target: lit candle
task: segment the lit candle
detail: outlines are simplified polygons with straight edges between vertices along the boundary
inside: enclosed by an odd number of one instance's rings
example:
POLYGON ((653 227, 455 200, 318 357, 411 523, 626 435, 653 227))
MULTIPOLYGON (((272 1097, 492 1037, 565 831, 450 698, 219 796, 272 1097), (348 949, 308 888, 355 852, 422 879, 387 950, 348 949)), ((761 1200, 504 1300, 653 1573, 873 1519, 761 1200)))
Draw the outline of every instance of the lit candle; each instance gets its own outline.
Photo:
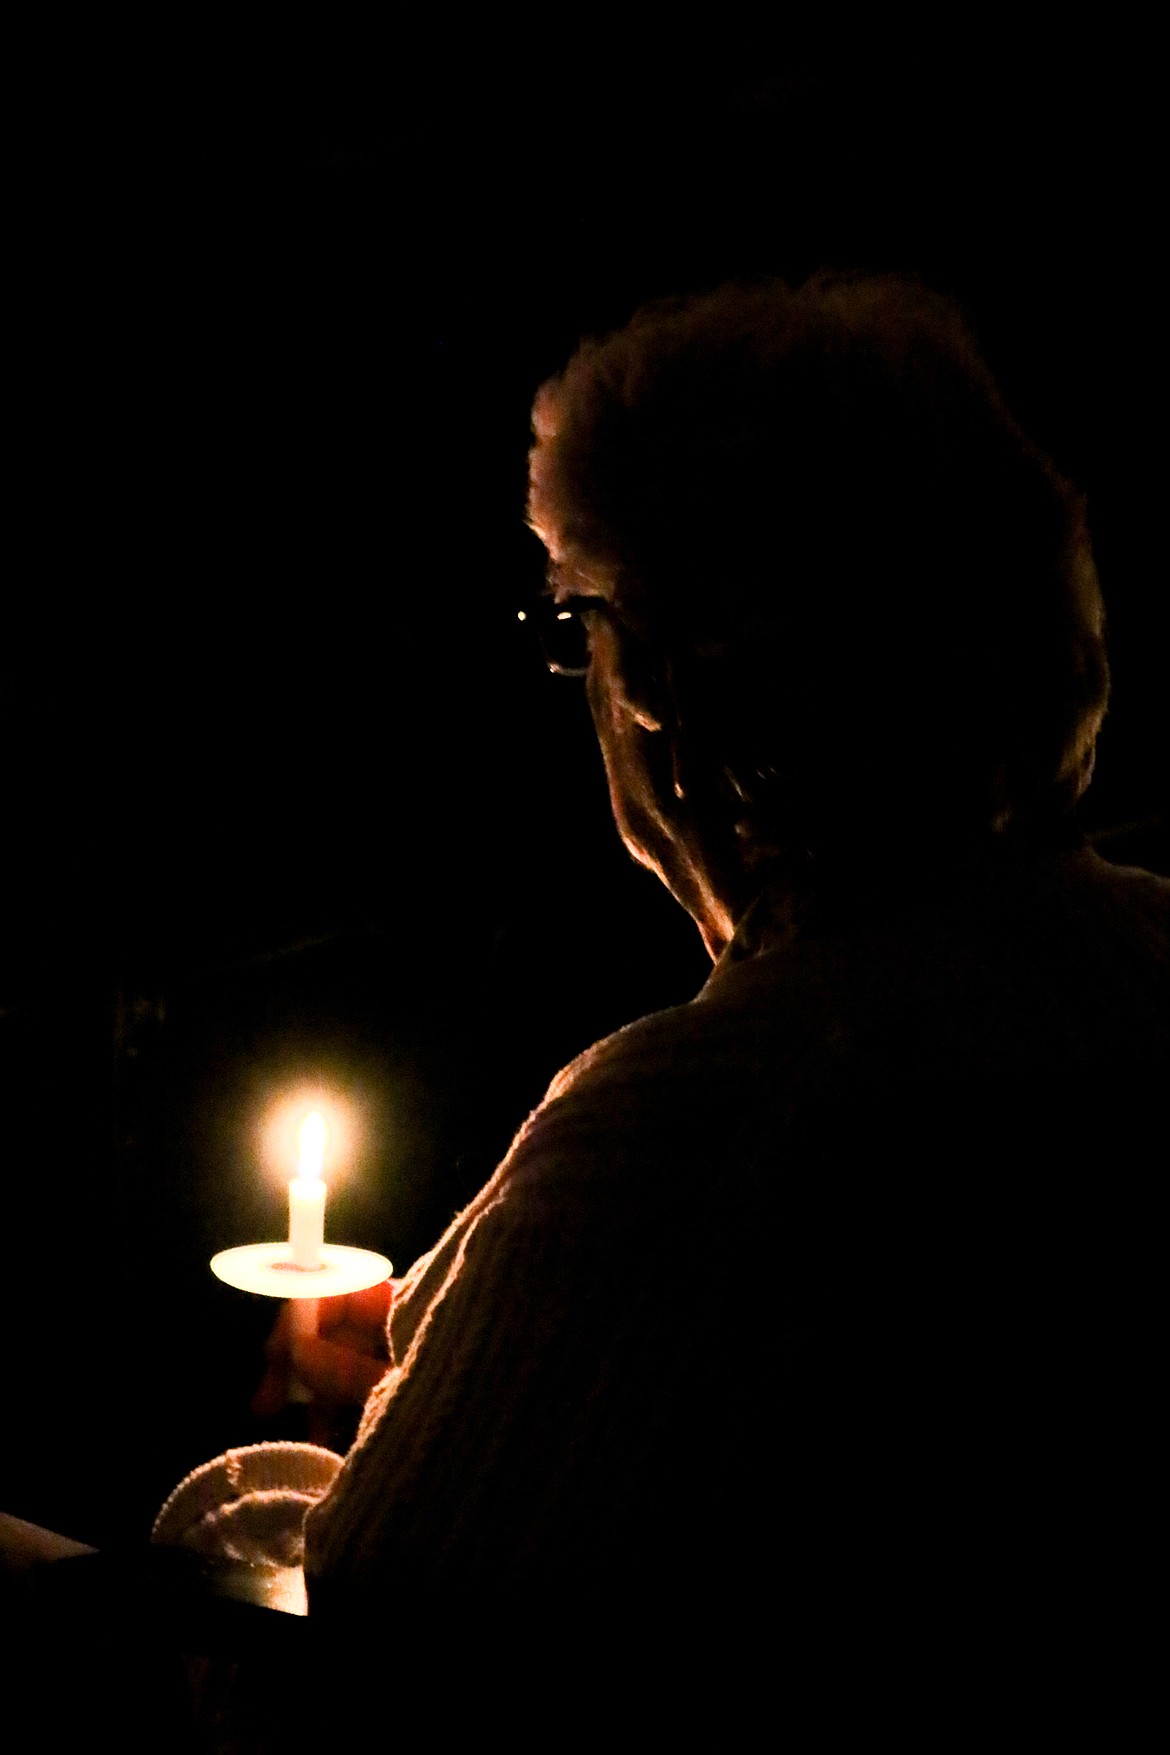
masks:
POLYGON ((321 1266, 326 1188, 321 1176, 325 1138, 325 1124, 319 1112, 313 1111, 302 1124, 299 1137, 300 1148, 298 1173, 289 1183, 289 1240, 295 1267, 316 1270, 321 1266))

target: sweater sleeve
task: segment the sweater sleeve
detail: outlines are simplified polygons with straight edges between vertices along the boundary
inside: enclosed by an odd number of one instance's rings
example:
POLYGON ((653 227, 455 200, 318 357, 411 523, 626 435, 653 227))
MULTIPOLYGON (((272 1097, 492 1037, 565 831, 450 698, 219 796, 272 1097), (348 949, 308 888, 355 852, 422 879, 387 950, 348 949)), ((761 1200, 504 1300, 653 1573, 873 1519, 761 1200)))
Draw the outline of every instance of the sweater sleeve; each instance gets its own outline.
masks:
MULTIPOLYGON (((619 1554, 622 1578, 651 1573, 664 1551, 701 1577, 696 1544, 706 1541, 714 1580, 723 1556, 764 1554, 763 1527, 787 1494, 821 1510, 789 1522, 808 1545, 845 1536, 887 1494, 873 1527, 897 1530, 896 1503, 910 1516, 919 1455, 939 1456, 941 1384, 957 1433, 982 1406, 990 1433, 1038 1400, 1031 1391, 1002 1389, 1005 1372, 1024 1383, 1051 1336, 1047 1310, 1085 1309, 1076 1251, 1101 1262, 1111 1297, 1132 1231, 1116 1169, 1106 1202, 1096 1163, 1133 1164, 1164 1078, 1167 986, 1166 885, 1083 858, 974 874, 907 919, 865 921, 718 967, 697 1002, 641 1020, 590 1050, 560 1076, 485 1189, 410 1273, 391 1320, 392 1368, 369 1400, 355 1447, 305 1526, 311 1602, 355 1600, 387 1582, 519 1581, 619 1554), (1119 1241, 1103 1247, 1101 1210, 1119 1241)), ((961 1468, 938 1463, 933 1503, 970 1486, 961 1468)))
POLYGON ((393 1367, 369 1400, 356 1442, 332 1490, 307 1520, 307 1572, 333 1595, 388 1577, 524 1579, 540 1568, 615 1539, 618 1525, 646 1520, 633 1503, 653 1493, 661 1436, 683 1397, 700 1351, 680 1343, 679 1287, 695 1270, 694 1233, 729 1148, 725 1079, 748 1077, 739 1025, 713 1008, 693 1005, 646 1019, 598 1045, 560 1075, 488 1186, 414 1271, 391 1327, 393 1367))

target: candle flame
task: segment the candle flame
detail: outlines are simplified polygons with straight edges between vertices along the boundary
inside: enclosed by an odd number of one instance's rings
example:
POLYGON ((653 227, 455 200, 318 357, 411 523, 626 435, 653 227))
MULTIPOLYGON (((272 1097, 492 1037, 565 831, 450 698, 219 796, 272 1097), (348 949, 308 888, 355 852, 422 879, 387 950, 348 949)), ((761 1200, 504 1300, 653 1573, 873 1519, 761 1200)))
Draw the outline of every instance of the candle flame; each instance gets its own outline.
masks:
POLYGON ((299 1155, 298 1176, 307 1179, 315 1179, 321 1177, 326 1132, 324 1120, 319 1111, 314 1110, 306 1118, 301 1126, 299 1134, 299 1155))
POLYGON ((275 1186, 286 1187, 291 1176, 312 1175, 315 1161, 317 1176, 333 1188, 344 1182, 362 1148, 365 1118, 360 1107, 349 1094, 321 1080, 305 1081, 271 1097, 261 1111, 256 1132, 257 1155, 275 1186), (314 1155, 313 1140, 320 1145, 320 1156, 314 1155), (304 1156, 307 1142, 310 1148, 307 1164, 304 1156), (308 1142, 303 1132, 308 1125, 308 1142))

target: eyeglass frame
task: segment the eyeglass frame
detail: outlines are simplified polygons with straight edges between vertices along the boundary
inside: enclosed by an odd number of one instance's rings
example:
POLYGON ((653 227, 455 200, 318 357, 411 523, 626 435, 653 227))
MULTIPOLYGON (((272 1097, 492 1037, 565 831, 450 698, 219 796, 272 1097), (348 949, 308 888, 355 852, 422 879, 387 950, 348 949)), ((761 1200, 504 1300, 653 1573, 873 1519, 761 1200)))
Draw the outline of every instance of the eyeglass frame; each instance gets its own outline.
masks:
POLYGON ((579 594, 561 599, 543 593, 534 598, 528 607, 516 610, 517 619, 530 625, 540 644, 548 671, 553 675, 580 679, 587 676, 590 668, 588 652, 588 625, 583 619, 586 612, 605 613, 609 606, 603 597, 579 594), (566 662, 554 649, 554 631, 558 625, 575 625, 585 646, 585 658, 583 663, 566 662))

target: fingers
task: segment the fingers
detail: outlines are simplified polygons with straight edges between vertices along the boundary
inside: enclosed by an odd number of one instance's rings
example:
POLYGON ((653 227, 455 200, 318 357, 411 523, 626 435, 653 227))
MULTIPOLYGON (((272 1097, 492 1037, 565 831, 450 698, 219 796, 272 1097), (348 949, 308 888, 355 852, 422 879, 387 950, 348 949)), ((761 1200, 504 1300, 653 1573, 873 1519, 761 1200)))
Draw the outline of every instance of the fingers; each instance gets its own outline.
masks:
POLYGON ((327 1334, 344 1324, 357 1329, 367 1330, 384 1329, 394 1293, 394 1281, 388 1280, 362 1291, 319 1301, 319 1333, 327 1334))
MULTIPOLYGON (((381 1327, 374 1329, 356 1326, 349 1322, 345 1322, 329 1330, 328 1334, 322 1336, 334 1345, 366 1356, 374 1360, 387 1361, 388 1351, 385 1334, 381 1327)), ((295 1339, 291 1345, 296 1345, 295 1339)))
POLYGON ((397 1285, 389 1280, 362 1291, 320 1301, 318 1308, 318 1337, 298 1337, 293 1303, 284 1303, 263 1349, 269 1363, 249 1405, 255 1418, 270 1418, 287 1405, 290 1378, 295 1374, 307 1388, 326 1400, 360 1406, 386 1370, 386 1321, 397 1285))
POLYGON ((346 1405, 363 1405, 371 1391, 390 1368, 385 1358, 375 1358, 318 1336, 297 1337, 292 1350, 292 1365, 298 1379, 315 1395, 325 1400, 346 1405))
MULTIPOLYGON (((318 1332, 326 1335, 343 1328, 370 1335, 382 1335, 396 1287, 394 1280, 388 1280, 363 1291, 320 1300, 318 1304, 318 1332)), ((292 1302, 287 1302, 282 1305, 276 1321, 265 1344, 265 1355, 270 1361, 287 1360, 295 1327, 295 1320, 292 1302)))

